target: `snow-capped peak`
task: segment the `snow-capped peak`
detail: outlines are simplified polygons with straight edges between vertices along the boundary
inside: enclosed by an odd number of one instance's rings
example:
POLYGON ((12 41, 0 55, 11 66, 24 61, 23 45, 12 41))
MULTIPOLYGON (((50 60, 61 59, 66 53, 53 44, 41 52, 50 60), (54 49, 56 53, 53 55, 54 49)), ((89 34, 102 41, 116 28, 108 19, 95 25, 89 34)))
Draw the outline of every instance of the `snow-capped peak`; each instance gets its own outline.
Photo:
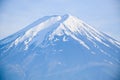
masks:
POLYGON ((15 40, 15 45, 16 45, 20 42, 22 42, 26 40, 28 41, 24 43, 26 44, 29 43, 39 32, 43 30, 56 23, 56 22, 61 20, 61 17, 60 16, 56 16, 54 17, 53 17, 49 19, 44 22, 41 23, 34 27, 33 27, 26 31, 24 35, 19 37, 15 40))
POLYGON ((68 14, 61 16, 57 15, 55 16, 51 16, 42 22, 39 23, 35 26, 31 27, 27 30, 25 31, 23 35, 21 35, 16 39, 14 41, 11 45, 10 47, 12 47, 14 45, 18 45, 20 43, 24 43, 26 47, 24 48, 27 49, 28 49, 29 43, 30 43, 35 40, 34 39, 35 37, 39 38, 39 43, 42 43, 45 38, 46 34, 47 36, 50 31, 51 33, 49 35, 49 40, 53 40, 55 35, 60 36, 64 35, 64 34, 71 37, 72 38, 77 41, 81 44, 88 49, 90 49, 88 45, 79 37, 77 36, 80 35, 86 37, 88 37, 86 38, 92 42, 94 40, 95 40, 103 44, 108 47, 110 46, 104 42, 103 39, 106 39, 104 35, 87 24, 76 17, 73 16, 69 14, 68 14))
POLYGON ((78 34, 85 36, 89 39, 92 40, 90 39, 95 39, 99 41, 100 42, 102 42, 101 39, 103 35, 99 32, 87 24, 82 21, 76 17, 69 15, 65 15, 63 16, 62 17, 63 20, 60 24, 58 28, 57 26, 57 29, 50 35, 50 39, 53 39, 55 35, 56 35, 60 36, 65 34, 72 37, 74 39, 78 41, 82 44, 84 44, 84 47, 85 45, 88 49, 88 46, 83 42, 85 41, 83 41, 75 35, 79 35, 78 34))

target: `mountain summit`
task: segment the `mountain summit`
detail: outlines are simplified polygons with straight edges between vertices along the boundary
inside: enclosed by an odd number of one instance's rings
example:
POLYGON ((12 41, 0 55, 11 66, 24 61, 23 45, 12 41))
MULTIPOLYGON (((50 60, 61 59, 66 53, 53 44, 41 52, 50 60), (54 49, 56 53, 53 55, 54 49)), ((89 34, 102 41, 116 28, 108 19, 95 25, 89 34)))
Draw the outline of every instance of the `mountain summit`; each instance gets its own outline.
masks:
POLYGON ((120 54, 120 43, 114 39, 107 35, 103 33, 98 31, 81 20, 76 17, 75 17, 71 15, 67 14, 62 16, 56 15, 50 16, 46 16, 34 22, 23 29, 12 35, 2 40, 0 40, 0 73, 1 80, 54 80, 104 80, 119 80, 119 76, 120 58, 119 60, 120 54))

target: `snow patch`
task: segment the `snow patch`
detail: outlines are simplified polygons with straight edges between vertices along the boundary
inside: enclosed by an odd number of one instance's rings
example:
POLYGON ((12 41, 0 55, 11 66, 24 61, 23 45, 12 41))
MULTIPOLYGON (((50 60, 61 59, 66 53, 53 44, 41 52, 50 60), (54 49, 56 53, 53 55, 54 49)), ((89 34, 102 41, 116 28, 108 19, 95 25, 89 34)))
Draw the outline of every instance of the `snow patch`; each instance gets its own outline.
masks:
POLYGON ((116 41, 111 40, 113 39, 108 39, 111 43, 119 48, 120 48, 120 42, 116 41))
POLYGON ((66 36, 65 35, 63 38, 63 42, 69 41, 68 40, 66 36))
POLYGON ((114 63, 105 59, 104 60, 104 61, 112 65, 114 63))
POLYGON ((49 34, 49 40, 55 39, 54 38, 54 36, 60 36, 64 35, 64 32, 65 28, 63 24, 61 23, 58 28, 54 31, 53 32, 50 36, 49 34))

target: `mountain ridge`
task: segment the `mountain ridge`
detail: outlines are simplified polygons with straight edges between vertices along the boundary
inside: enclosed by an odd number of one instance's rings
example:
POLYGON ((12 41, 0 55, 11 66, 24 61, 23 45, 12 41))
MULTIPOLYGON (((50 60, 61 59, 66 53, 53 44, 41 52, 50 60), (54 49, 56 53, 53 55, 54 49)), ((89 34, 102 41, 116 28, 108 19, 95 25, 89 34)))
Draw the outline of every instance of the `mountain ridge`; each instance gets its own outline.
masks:
MULTIPOLYGON (((101 36, 102 36, 104 35, 100 33, 96 30, 87 24, 80 20, 77 20, 79 19, 75 17, 70 15, 71 14, 65 14, 67 15, 60 16, 56 15, 50 16, 46 16, 40 19, 40 22, 41 23, 39 27, 39 24, 39 23, 35 24, 33 24, 32 28, 31 26, 27 27, 24 29, 20 31, 19 33, 22 31, 22 33, 24 33, 22 37, 21 38, 19 37, 16 39, 14 44, 17 45, 19 41, 21 42, 25 40, 23 39, 28 37, 29 38, 28 42, 31 41, 32 37, 35 37, 41 30, 42 32, 42 28, 41 24, 42 26, 42 21, 47 21, 47 19, 49 23, 49 20, 50 22, 49 18, 51 19, 52 17, 54 21, 55 18, 56 18, 56 22, 52 24, 50 23, 52 25, 51 28, 55 23, 56 25, 54 26, 58 25, 57 26, 56 30, 57 29, 61 26, 60 30, 61 29, 62 31, 62 27, 64 31, 66 27, 66 30, 71 32, 73 33, 65 33, 69 35, 70 34, 74 34, 78 33, 76 34, 82 34, 80 35, 84 34, 88 37, 91 38, 93 37, 94 38, 99 41, 101 42, 102 41, 98 38, 101 36), (94 32, 89 33, 87 32, 92 31, 94 32), (76 23, 79 23, 81 24, 78 24, 78 27, 76 23), (82 26, 79 27, 79 25, 80 25, 82 26), (26 32, 24 31, 27 30, 26 32), (38 27, 36 27, 37 25, 38 27), (90 29, 87 29, 88 28, 90 29), (98 34, 95 34, 96 33, 98 34), (92 34, 92 37, 91 36, 92 34)), ((59 30, 55 32, 60 32, 59 30)), ((120 43, 116 41, 119 45, 120 43)), ((43 29, 44 30, 46 28, 43 28, 43 29)), ((55 22, 53 21, 51 21, 51 22, 55 22)), ((48 24, 47 26, 49 27, 48 24)), ((44 26, 44 22, 43 25, 44 26)), ((18 33, 17 35, 19 35, 18 33)), ((75 39, 75 36, 74 37, 75 39)))

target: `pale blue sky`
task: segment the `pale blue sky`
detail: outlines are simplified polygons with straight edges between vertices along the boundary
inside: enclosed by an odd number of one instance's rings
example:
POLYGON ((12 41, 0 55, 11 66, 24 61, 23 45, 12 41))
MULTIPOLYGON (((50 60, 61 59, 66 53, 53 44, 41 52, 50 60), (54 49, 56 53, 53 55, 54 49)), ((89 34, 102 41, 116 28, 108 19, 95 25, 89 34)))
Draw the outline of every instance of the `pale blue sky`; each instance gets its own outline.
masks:
POLYGON ((49 15, 63 15, 67 13, 69 13, 74 16, 78 17, 90 25, 94 27, 98 30, 108 34, 120 41, 120 14, 120 1, 118 0, 0 0, 0 39, 4 38, 7 36, 16 32, 30 24, 34 21, 44 16, 49 15))

